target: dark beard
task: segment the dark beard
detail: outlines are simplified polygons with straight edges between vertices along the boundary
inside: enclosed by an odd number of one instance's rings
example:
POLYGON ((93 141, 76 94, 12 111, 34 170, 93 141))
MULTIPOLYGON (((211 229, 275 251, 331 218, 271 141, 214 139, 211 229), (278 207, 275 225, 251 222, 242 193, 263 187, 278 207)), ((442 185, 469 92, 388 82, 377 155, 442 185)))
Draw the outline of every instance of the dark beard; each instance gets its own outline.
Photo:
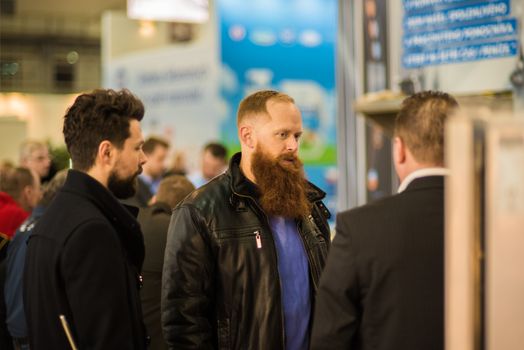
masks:
POLYGON ((132 197, 136 193, 136 189, 138 185, 137 180, 138 172, 131 177, 122 179, 118 177, 115 171, 112 171, 108 178, 108 189, 113 195, 119 199, 126 199, 132 197))
POLYGON ((270 216, 281 216, 287 218, 299 218, 310 215, 311 205, 306 196, 306 189, 307 183, 305 179, 302 162, 295 156, 291 154, 285 154, 273 159, 258 148, 253 152, 252 161, 252 171, 255 177, 255 181, 261 192, 260 203, 265 213, 270 216))

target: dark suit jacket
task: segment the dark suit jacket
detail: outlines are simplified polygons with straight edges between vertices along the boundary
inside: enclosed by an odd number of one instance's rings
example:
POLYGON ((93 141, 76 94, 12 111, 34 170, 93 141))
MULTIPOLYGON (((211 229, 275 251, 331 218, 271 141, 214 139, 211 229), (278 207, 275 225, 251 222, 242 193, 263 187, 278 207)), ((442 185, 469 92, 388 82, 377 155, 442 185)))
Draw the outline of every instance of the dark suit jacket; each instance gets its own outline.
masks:
POLYGON ((384 349, 420 350, 443 349, 444 338, 443 329, 443 298, 444 188, 442 175, 414 179, 404 192, 352 210, 340 213, 337 217, 336 234, 321 281, 315 312, 311 343, 311 349, 384 349))
POLYGON ((157 202, 150 207, 141 209, 138 218, 144 237, 145 250, 146 252, 142 271, 143 277, 143 287, 141 290, 141 298, 144 320, 148 333, 151 338, 150 349, 154 350, 167 349, 167 346, 162 335, 160 307, 162 275, 164 257, 164 253, 166 245, 167 233, 170 221, 172 209, 167 203, 157 202))

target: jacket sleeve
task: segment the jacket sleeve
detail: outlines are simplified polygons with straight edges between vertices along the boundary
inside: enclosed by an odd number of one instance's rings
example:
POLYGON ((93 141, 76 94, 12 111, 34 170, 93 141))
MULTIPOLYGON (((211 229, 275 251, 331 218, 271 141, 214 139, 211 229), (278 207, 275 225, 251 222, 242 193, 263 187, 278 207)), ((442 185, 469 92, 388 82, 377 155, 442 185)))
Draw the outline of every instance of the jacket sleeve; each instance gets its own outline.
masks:
POLYGON ((339 216, 337 216, 336 233, 320 283, 315 309, 310 349, 351 349, 354 342, 359 320, 359 307, 357 271, 357 258, 349 227, 339 216))
POLYGON ((176 208, 173 212, 168 232, 164 261, 161 304, 162 322, 164 337, 170 349, 213 349, 214 338, 213 325, 210 320, 213 310, 211 305, 214 275, 214 261, 206 226, 195 208, 185 205, 176 208))
POLYGON ((74 324, 73 334, 79 348, 100 349, 133 349, 133 318, 130 311, 128 285, 126 263, 118 237, 111 227, 105 221, 91 221, 78 227, 66 243, 61 258, 60 264, 63 277, 66 282, 65 288, 73 320, 69 320, 70 324, 74 324))

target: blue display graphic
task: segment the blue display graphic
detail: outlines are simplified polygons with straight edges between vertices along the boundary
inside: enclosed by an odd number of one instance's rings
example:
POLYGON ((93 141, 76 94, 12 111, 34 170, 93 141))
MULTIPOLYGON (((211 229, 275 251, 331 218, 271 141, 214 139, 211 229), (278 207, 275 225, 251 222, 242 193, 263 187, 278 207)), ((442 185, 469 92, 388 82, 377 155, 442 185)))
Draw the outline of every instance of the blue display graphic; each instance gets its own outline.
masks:
POLYGON ((431 9, 422 13, 418 13, 414 15, 407 14, 404 18, 404 30, 411 32, 418 30, 425 30, 433 28, 448 27, 459 23, 480 20, 509 15, 510 11, 510 0, 502 0, 494 2, 485 2, 462 7, 439 10, 431 9))
POLYGON ((403 63, 406 68, 412 68, 430 65, 436 65, 450 63, 456 63, 468 61, 474 61, 484 59, 489 59, 513 56, 517 54, 518 50, 518 40, 512 40, 510 41, 500 42, 448 48, 417 53, 409 53, 404 55, 403 59, 403 63))
POLYGON ((426 66, 446 64, 491 59, 513 56, 518 53, 518 38, 519 24, 516 18, 508 17, 511 12, 510 0, 475 1, 433 0, 404 0, 405 12, 403 20, 404 32, 402 41, 403 51, 402 63, 405 68, 418 68, 426 66))
POLYGON ((459 27, 427 32, 422 32, 405 35, 403 39, 403 45, 406 50, 414 50, 426 47, 432 47, 452 44, 469 42, 479 40, 484 41, 488 39, 500 38, 510 36, 516 36, 518 33, 517 20, 513 18, 504 20, 481 23, 459 27))
POLYGON ((222 121, 221 132, 223 140, 232 151, 239 149, 236 122, 236 112, 239 102, 247 95, 260 89, 273 89, 285 92, 294 98, 302 113, 304 131, 300 148, 300 156, 304 163, 308 179, 327 192, 326 204, 332 213, 336 212, 336 122, 335 53, 337 30, 337 0, 221 0, 216 2, 220 29, 221 57, 220 90, 222 121))

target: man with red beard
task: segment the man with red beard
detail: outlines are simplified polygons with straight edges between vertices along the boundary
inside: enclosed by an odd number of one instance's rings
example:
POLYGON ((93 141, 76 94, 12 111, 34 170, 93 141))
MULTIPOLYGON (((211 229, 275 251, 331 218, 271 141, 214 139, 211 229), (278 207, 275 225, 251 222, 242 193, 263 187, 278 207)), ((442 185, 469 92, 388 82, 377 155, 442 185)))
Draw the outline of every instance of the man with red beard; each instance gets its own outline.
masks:
POLYGON ((140 123, 145 111, 142 102, 126 90, 97 90, 79 95, 65 114, 63 130, 65 142, 72 159, 73 169, 69 170, 65 183, 36 225, 28 241, 24 275, 24 304, 29 339, 16 339, 17 344, 28 345, 33 350, 43 349, 64 350, 72 348, 58 316, 64 315, 69 322, 72 337, 78 349, 146 349, 147 342, 140 303, 139 290, 141 283, 140 273, 145 254, 143 236, 136 218, 137 209, 123 207, 118 200, 132 196, 135 192, 136 180, 146 159, 142 150, 143 140, 140 123))
POLYGON ((191 194, 174 210, 168 234, 164 263, 162 297, 162 321, 165 339, 170 349, 307 349, 312 311, 319 278, 324 265, 329 245, 329 227, 326 220, 330 214, 322 202, 325 194, 305 179, 302 164, 298 158, 298 142, 302 132, 301 113, 290 96, 274 91, 259 91, 245 98, 240 104, 237 116, 237 122, 241 151, 232 157, 228 170, 191 194))

